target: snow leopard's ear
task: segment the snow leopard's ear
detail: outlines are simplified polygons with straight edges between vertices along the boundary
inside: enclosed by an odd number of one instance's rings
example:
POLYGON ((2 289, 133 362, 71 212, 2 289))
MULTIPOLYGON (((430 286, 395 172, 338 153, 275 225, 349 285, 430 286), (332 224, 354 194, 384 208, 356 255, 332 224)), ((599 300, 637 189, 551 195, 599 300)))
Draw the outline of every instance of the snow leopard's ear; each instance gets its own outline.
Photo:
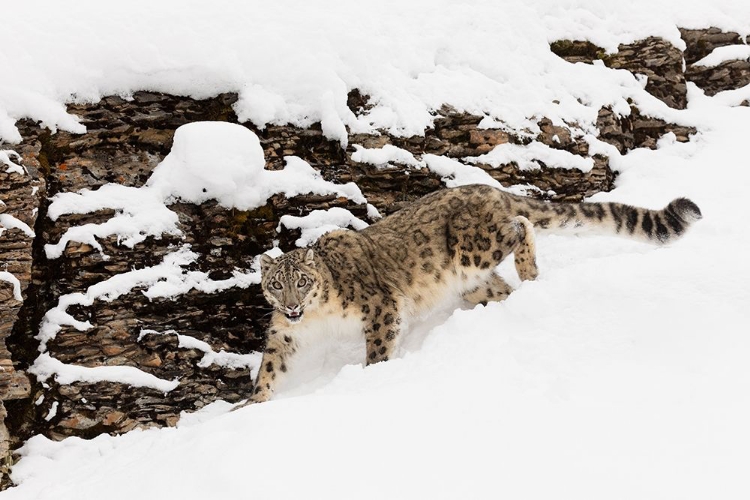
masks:
POLYGON ((260 257, 261 271, 262 274, 266 274, 275 261, 276 260, 272 257, 266 254, 262 254, 260 257))
POLYGON ((314 256, 314 252, 312 248, 311 248, 309 249, 308 249, 305 255, 304 262, 307 266, 308 265, 312 267, 315 267, 314 256))

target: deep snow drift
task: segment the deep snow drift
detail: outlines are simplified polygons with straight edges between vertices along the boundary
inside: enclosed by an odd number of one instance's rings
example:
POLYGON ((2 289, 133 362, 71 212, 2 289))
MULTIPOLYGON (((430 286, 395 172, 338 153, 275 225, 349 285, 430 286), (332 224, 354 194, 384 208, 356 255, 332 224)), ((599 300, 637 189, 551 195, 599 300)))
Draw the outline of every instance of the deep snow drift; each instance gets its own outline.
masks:
MULTIPOLYGON (((710 26, 750 33, 750 9, 745 2, 631 2, 614 5, 607 2, 383 2, 375 4, 305 3, 290 0, 264 6, 190 2, 172 6, 132 1, 124 12, 79 2, 72 20, 69 6, 40 2, 12 5, 6 14, 15 20, 2 29, 0 63, 14 69, 14 80, 0 82, 0 135, 13 139, 13 119, 29 115, 61 128, 80 129, 59 104, 73 93, 79 100, 144 88, 202 95, 240 89, 239 114, 260 124, 287 120, 303 125, 320 119, 329 137, 341 139, 344 124, 361 131, 381 127, 406 134, 421 132, 431 119, 429 109, 445 103, 487 115, 487 126, 500 118, 513 127, 529 126, 535 114, 579 123, 585 135, 599 106, 608 103, 621 110, 630 97, 646 112, 698 127, 699 133, 686 145, 664 137, 656 151, 638 150, 622 156, 590 135, 591 150, 606 153, 620 174, 616 190, 593 198, 660 208, 676 196, 690 196, 705 216, 684 238, 665 248, 611 237, 539 236, 539 280, 520 284, 510 265, 499 271, 519 287, 505 303, 441 312, 412 327, 400 358, 364 369, 361 343, 346 341, 327 343, 299 363, 276 400, 227 414, 230 405, 221 402, 184 418, 179 427, 55 443, 38 436, 28 442, 12 472, 18 487, 0 494, 2 499, 261 498, 589 498, 593 499, 748 498, 750 455, 750 334, 747 193, 750 183, 750 108, 730 107, 748 88, 708 98, 690 85, 688 110, 674 111, 648 95, 628 72, 561 61, 549 53, 548 42, 560 38, 588 39, 606 48, 654 34, 681 45, 675 26, 710 26), (345 108, 345 91, 356 86, 374 97, 377 106, 363 118, 352 117, 345 108)), ((176 260, 158 271, 170 274, 152 294, 178 293, 193 286, 246 286, 258 278, 251 273, 220 284, 183 272, 176 260)), ((487 180, 486 173, 446 157, 421 158, 431 168, 444 170, 447 184, 487 180)), ((319 215, 316 224, 359 224, 340 212, 319 215)), ((252 358, 231 359, 207 352, 206 362, 253 363, 252 358)), ((371 161, 412 161, 388 150, 371 161)), ((106 287, 67 300, 96 300, 106 287)), ((233 196, 237 189, 218 184, 215 192, 233 196)), ((49 325, 65 320, 64 308, 53 314, 49 325)), ((152 198, 165 207, 172 192, 152 198)), ((72 193, 63 199, 80 201, 87 197, 72 193)), ((153 280, 150 269, 134 277, 153 280)))

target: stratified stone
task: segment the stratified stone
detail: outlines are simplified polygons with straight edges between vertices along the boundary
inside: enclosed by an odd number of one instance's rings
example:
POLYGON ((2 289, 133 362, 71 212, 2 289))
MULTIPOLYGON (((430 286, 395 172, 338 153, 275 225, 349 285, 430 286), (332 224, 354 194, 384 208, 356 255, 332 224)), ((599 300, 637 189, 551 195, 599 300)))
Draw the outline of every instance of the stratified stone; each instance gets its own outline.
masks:
POLYGON ((682 52, 666 40, 656 37, 651 37, 626 45, 620 45, 616 54, 604 58, 605 64, 609 67, 617 69, 626 69, 635 74, 645 75, 648 79, 645 90, 664 102, 670 107, 678 109, 685 109, 687 104, 687 90, 683 66, 682 52))
POLYGON ((726 61, 714 67, 701 66, 693 64, 686 69, 686 78, 690 81, 694 83, 704 91, 706 95, 713 96, 722 91, 738 89, 750 84, 750 59, 726 61))
POLYGON ((668 123, 662 120, 642 115, 637 108, 631 106, 631 113, 627 116, 618 116, 610 108, 603 108, 598 112, 597 127, 600 133, 599 139, 617 147, 621 154, 636 148, 645 148, 655 149, 658 139, 670 132, 675 134, 677 142, 688 142, 696 132, 695 127, 686 127, 668 123))
MULTIPOLYGON (((9 463, 8 454, 11 449, 19 444, 17 437, 8 431, 5 420, 7 416, 5 402, 28 398, 31 388, 29 379, 23 371, 23 367, 18 358, 8 350, 8 342, 13 333, 19 313, 24 303, 17 299, 13 283, 0 280, 0 464, 0 486, 9 483, 5 464, 9 463)), ((38 150, 25 146, 14 148, 21 158, 16 161, 25 169, 24 173, 8 173, 5 165, 0 162, 0 200, 3 213, 14 217, 31 228, 35 227, 39 206, 45 195, 45 184, 36 157, 38 150)), ((32 260, 33 238, 24 231, 16 228, 10 229, 0 229, 0 270, 9 272, 19 281, 22 298, 28 298, 27 290, 32 278, 32 260)))
POLYGON ((711 53, 715 48, 730 45, 742 44, 744 42, 737 32, 723 32, 720 28, 713 27, 706 29, 689 29, 679 28, 681 38, 686 42, 686 49, 684 53, 684 58, 687 65, 690 65, 701 59, 711 53))
POLYGON ((587 41, 560 40, 552 43, 549 48, 560 57, 572 63, 579 62, 591 63, 595 60, 600 60, 608 67, 616 69, 625 69, 636 75, 644 75, 647 79, 646 90, 669 106, 678 109, 685 109, 687 102, 687 90, 683 68, 682 52, 666 40, 656 37, 650 37, 630 44, 620 44, 616 53, 608 54, 601 48, 587 41))
POLYGON ((708 55, 717 48, 733 45, 748 45, 748 39, 743 40, 737 32, 724 32, 718 28, 713 27, 706 29, 680 29, 681 35, 686 44, 685 57, 686 67, 686 79, 694 83, 704 91, 707 95, 712 96, 722 91, 738 89, 750 84, 750 59, 730 60, 713 67, 700 66, 695 63, 708 55))

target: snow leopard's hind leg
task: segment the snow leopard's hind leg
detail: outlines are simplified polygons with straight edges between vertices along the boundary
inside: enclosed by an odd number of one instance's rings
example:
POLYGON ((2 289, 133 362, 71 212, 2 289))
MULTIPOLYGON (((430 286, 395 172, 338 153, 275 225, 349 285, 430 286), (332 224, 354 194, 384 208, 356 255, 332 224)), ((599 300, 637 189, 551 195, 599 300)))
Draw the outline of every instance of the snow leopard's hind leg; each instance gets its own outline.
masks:
POLYGON ((513 250, 514 254, 515 266, 519 276, 523 280, 534 280, 538 275, 538 268, 536 262, 536 251, 534 229, 532 224, 529 220, 522 216, 518 216, 514 218, 514 224, 518 224, 518 242, 513 250))
MULTIPOLYGON (((538 269, 536 263, 536 251, 533 227, 529 220, 521 216, 516 216, 510 222, 510 230, 511 236, 507 238, 496 238, 502 241, 503 248, 493 253, 493 258, 497 257, 495 265, 499 264, 503 257, 510 253, 514 253, 514 261, 517 272, 522 280, 534 280, 538 275, 538 269)), ((490 301, 502 301, 514 290, 501 277, 493 273, 487 282, 474 289, 463 294, 464 299, 474 304, 485 304, 490 301)))
POLYGON ((514 289, 499 276, 494 273, 488 282, 471 291, 464 294, 463 298, 474 305, 479 304, 485 305, 491 301, 501 301, 508 297, 514 289))

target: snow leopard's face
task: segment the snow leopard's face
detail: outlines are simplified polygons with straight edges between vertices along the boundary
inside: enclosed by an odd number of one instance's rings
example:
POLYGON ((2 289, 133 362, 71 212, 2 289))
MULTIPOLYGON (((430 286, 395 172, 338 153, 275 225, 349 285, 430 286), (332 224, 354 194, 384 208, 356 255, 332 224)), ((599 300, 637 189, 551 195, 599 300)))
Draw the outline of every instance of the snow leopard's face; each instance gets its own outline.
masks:
POLYGON ((265 254, 261 256, 262 287, 264 295, 269 304, 282 313, 290 323, 296 323, 302 320, 305 309, 309 308, 316 300, 320 291, 320 274, 316 271, 314 254, 312 249, 297 249, 275 259, 265 254))

